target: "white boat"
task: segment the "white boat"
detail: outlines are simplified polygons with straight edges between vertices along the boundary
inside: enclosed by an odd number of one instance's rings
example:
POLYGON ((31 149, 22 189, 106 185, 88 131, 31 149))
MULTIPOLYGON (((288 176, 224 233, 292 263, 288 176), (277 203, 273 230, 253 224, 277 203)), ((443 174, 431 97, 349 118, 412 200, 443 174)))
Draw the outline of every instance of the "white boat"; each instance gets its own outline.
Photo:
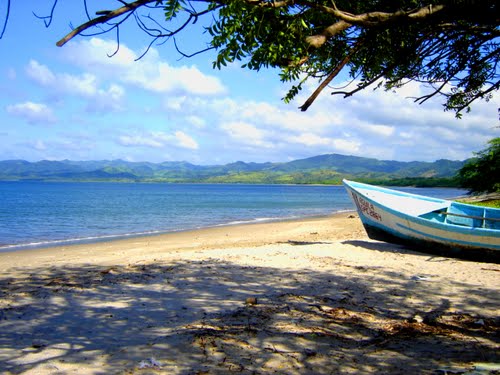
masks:
POLYGON ((416 250, 447 256, 454 256, 473 260, 500 263, 500 209, 489 208, 470 205, 452 201, 412 194, 380 187, 344 180, 343 182, 356 208, 367 233, 371 239, 394 243, 402 243, 416 250))

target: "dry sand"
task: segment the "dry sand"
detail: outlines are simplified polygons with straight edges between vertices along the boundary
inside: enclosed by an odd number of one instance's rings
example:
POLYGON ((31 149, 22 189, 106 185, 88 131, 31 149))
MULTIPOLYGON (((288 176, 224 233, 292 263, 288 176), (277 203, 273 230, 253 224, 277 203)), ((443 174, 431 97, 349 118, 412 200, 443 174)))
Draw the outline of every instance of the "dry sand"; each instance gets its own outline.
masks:
POLYGON ((334 217, 218 228, 109 242, 0 254, 0 373, 9 374, 395 374, 496 373, 500 370, 499 347, 499 265, 432 256, 394 245, 369 240, 354 214, 342 214, 334 217))

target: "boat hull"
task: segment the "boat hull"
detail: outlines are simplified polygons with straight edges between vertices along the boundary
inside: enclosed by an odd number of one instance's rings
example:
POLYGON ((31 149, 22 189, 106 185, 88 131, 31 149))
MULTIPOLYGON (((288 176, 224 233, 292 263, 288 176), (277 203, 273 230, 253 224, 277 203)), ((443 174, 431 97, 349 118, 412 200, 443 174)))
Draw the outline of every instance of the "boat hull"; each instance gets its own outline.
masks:
MULTIPOLYGON (((394 199, 399 200, 399 204, 419 205, 418 196, 411 196, 407 198, 405 193, 397 192, 368 185, 345 181, 345 185, 350 196, 357 209, 360 218, 369 237, 374 240, 402 244, 414 250, 425 252, 442 256, 455 257, 477 261, 500 263, 500 231, 497 230, 450 225, 443 222, 429 220, 423 217, 404 213, 380 203, 373 198, 394 194, 394 199)), ((437 207, 449 205, 451 202, 423 197, 422 205, 430 204, 437 207)))
POLYGON ((480 247, 471 247, 449 243, 438 242, 427 239, 413 238, 399 236, 395 235, 388 231, 369 224, 362 223, 369 238, 374 240, 391 243, 403 245, 413 250, 439 256, 457 258, 475 261, 493 263, 500 263, 500 256, 496 250, 480 247))

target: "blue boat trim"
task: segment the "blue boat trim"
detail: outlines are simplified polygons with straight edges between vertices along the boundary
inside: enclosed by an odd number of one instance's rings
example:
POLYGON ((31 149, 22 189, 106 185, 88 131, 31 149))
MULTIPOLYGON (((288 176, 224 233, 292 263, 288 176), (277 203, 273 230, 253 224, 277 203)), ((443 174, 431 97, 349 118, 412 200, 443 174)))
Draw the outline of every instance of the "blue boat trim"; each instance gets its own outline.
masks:
POLYGON ((423 200, 433 202, 447 202, 443 199, 435 198, 431 197, 423 196, 415 194, 398 191, 376 186, 369 185, 367 184, 363 184, 351 181, 347 183, 353 187, 357 187, 368 190, 377 191, 382 191, 391 195, 400 196, 411 196, 423 200))
MULTIPOLYGON (((426 236, 440 242, 447 243, 451 242, 447 238, 430 234, 420 231, 417 230, 407 226, 403 226, 403 225, 398 223, 397 225, 400 227, 417 234, 426 236)), ((477 248, 485 247, 483 243, 467 241, 457 240, 455 240, 456 243, 461 245, 473 247, 479 247, 477 248)), ((500 250, 500 244, 498 245, 487 245, 500 250)))
POLYGON ((364 224, 365 229, 368 234, 369 238, 380 241, 399 244, 418 252, 440 256, 458 258, 475 261, 495 263, 500 263, 500 252, 494 249, 474 248, 469 248, 461 246, 455 246, 439 242, 411 237, 404 236, 394 231, 390 231, 367 224, 364 224))

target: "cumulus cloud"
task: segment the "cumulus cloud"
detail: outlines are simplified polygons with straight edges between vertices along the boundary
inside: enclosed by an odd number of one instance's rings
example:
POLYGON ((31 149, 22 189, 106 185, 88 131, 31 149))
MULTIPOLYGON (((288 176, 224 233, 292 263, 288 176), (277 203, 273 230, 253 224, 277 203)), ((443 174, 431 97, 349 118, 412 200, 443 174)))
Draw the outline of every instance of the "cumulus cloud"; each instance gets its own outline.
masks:
POLYGON ((48 124, 55 123, 57 120, 51 108, 44 104, 27 101, 27 102, 10 105, 6 106, 6 112, 12 115, 20 117, 24 119, 31 124, 48 124))
POLYGON ((220 80, 215 76, 204 74, 194 65, 176 67, 161 59, 156 49, 152 48, 144 57, 137 61, 139 55, 124 44, 120 44, 120 49, 112 58, 108 58, 107 54, 116 49, 116 42, 93 37, 89 39, 69 43, 63 52, 65 57, 74 64, 100 75, 106 76, 118 80, 124 84, 130 84, 152 92, 163 93, 185 93, 193 95, 217 95, 226 93, 226 89, 220 80))
POLYGON ((133 147, 137 146, 141 146, 159 148, 163 148, 163 143, 154 138, 150 135, 146 136, 142 135, 123 135, 118 137, 118 141, 121 145, 133 147))
POLYGON ((194 115, 190 115, 186 117, 186 121, 190 124, 192 125, 196 128, 204 128, 206 124, 206 120, 198 116, 194 115))
POLYGON ((357 154, 360 150, 361 143, 359 141, 344 139, 331 138, 322 136, 312 133, 301 133, 301 134, 288 137, 286 140, 292 144, 296 144, 299 146, 310 148, 314 148, 318 154, 325 153, 342 153, 357 154))
POLYGON ((119 85, 115 84, 111 84, 108 89, 100 89, 93 95, 86 108, 88 112, 96 112, 100 113, 105 112, 116 112, 124 110, 122 103, 125 96, 125 91, 123 87, 119 85))
POLYGON ((42 140, 37 140, 33 142, 33 146, 32 146, 35 150, 39 151, 43 151, 47 150, 47 146, 45 142, 42 140))
POLYGON ((221 125, 220 128, 225 131, 232 138, 237 140, 240 144, 249 145, 255 147, 265 147, 267 148, 272 147, 272 142, 266 141, 267 132, 265 130, 261 129, 254 125, 248 123, 242 122, 230 122, 221 125))
POLYGON ((265 155, 271 155, 276 160, 294 159, 325 153, 339 153, 383 159, 432 161, 440 158, 463 159, 470 157, 473 151, 481 150, 488 140, 499 135, 494 127, 498 105, 498 94, 493 101, 497 103, 476 103, 472 113, 464 115, 463 120, 457 120, 453 112, 444 112, 441 102, 432 100, 422 105, 415 104, 409 97, 420 96, 424 89, 418 83, 412 83, 404 87, 403 92, 386 92, 382 90, 367 90, 347 99, 329 95, 326 90, 306 113, 300 112, 297 108, 306 98, 306 93, 313 90, 313 86, 293 103, 288 105, 278 102, 263 102, 225 97, 221 98, 179 98, 166 104, 165 108, 182 117, 203 113, 207 123, 206 129, 212 129, 212 137, 219 137, 228 153, 246 153, 232 158, 240 160, 262 160, 262 148, 266 149, 265 155))
POLYGON ((41 64, 35 60, 31 60, 26 69, 27 75, 35 82, 45 87, 51 88, 60 92, 77 94, 85 96, 92 96, 97 90, 97 79, 94 75, 86 73, 79 76, 67 74, 55 74, 45 65, 41 64))
POLYGON ((56 78, 50 69, 46 66, 41 64, 35 60, 30 60, 30 61, 26 69, 26 72, 29 77, 40 84, 45 86, 47 85, 51 85, 55 82, 56 78))
POLYGON ((158 132, 145 132, 141 134, 127 135, 123 135, 119 136, 117 142, 123 146, 132 147, 166 148, 172 147, 195 150, 199 148, 199 146, 195 139, 182 131, 176 131, 172 133, 158 132))
MULTIPOLYGON (((453 112, 444 112, 439 97, 422 105, 415 104, 411 98, 422 95, 424 89, 422 85, 412 82, 396 92, 379 90, 365 90, 349 98, 328 95, 326 90, 306 112, 315 115, 319 112, 327 117, 335 117, 335 121, 322 136, 324 136, 346 141, 344 146, 338 144, 333 147, 338 150, 344 149, 358 155, 383 159, 409 160, 426 160, 430 161, 442 158, 464 159, 470 157, 473 151, 482 148, 486 141, 499 135, 492 126, 498 105, 482 102, 475 103, 472 113, 464 115, 463 119, 457 120, 453 112)), ((306 99, 305 92, 296 101, 297 106, 306 99)), ((314 86, 311 86, 308 92, 312 92, 314 86)), ((498 102, 498 94, 494 101, 498 102)))
POLYGON ((26 69, 27 75, 36 83, 51 90, 53 94, 68 95, 73 95, 84 98, 88 100, 87 111, 94 112, 119 111, 123 109, 122 101, 125 95, 125 91, 123 87, 114 83, 109 84, 109 88, 101 88, 99 80, 94 74, 86 73, 75 75, 64 73, 55 73, 48 67, 35 60, 31 60, 26 69))
MULTIPOLYGON (((396 93, 379 90, 365 90, 349 98, 329 95, 327 88, 306 113, 297 109, 316 87, 312 82, 308 83, 297 100, 288 105, 281 102, 279 89, 266 87, 266 97, 259 101, 242 90, 229 93, 222 80, 211 74, 204 73, 195 65, 167 62, 156 49, 151 49, 147 55, 137 62, 138 53, 122 43, 117 54, 111 58, 106 57, 116 50, 116 42, 97 38, 89 38, 71 42, 58 52, 63 61, 73 64, 64 71, 39 60, 31 60, 25 70, 26 75, 42 89, 48 98, 64 99, 65 108, 58 107, 58 117, 67 116, 69 125, 86 123, 96 143, 113 147, 113 155, 118 157, 157 158, 168 155, 174 159, 181 157, 205 162, 242 160, 249 161, 281 161, 329 153, 337 153, 397 160, 435 160, 441 158, 465 159, 484 146, 489 139, 498 136, 497 109, 500 105, 499 96, 495 95, 490 103, 475 103, 472 113, 457 121, 452 112, 444 112, 440 102, 432 99, 423 105, 418 105, 408 98, 420 96, 425 88, 417 83, 410 83, 396 93), (153 131, 166 121, 169 125, 168 131, 153 131), (96 134, 96 127, 106 128, 106 133, 96 134), (114 116, 104 117, 100 114, 113 112, 114 116), (76 105, 83 109, 86 113, 75 111, 76 105), (141 124, 136 127, 130 125, 131 122, 141 124), (125 134, 124 127, 130 130, 125 134)), ((48 123, 56 121, 52 109, 34 100, 6 107, 9 114, 25 118, 29 123, 48 123)), ((242 80, 240 87, 256 90, 256 82, 242 80)))

